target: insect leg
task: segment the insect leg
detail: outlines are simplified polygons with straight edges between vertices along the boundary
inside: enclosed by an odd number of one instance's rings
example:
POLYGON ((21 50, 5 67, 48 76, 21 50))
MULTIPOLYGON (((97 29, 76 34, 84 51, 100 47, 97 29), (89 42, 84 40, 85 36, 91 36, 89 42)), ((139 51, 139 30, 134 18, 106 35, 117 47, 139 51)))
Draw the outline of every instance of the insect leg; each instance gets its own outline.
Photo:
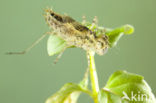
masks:
POLYGON ((96 15, 93 19, 93 24, 97 24, 96 25, 98 24, 98 20, 96 15))
POLYGON ((86 23, 86 17, 84 16, 82 16, 82 24, 85 25, 86 23))
POLYGON ((51 32, 47 32, 45 33, 37 40, 30 46, 23 51, 19 52, 11 52, 5 53, 9 55, 16 54, 24 54, 28 52, 36 45, 48 34, 51 34, 51 32))
POLYGON ((56 64, 61 57, 65 50, 65 49, 69 47, 70 46, 65 46, 63 50, 62 48, 62 50, 58 55, 54 61, 54 64, 56 64))

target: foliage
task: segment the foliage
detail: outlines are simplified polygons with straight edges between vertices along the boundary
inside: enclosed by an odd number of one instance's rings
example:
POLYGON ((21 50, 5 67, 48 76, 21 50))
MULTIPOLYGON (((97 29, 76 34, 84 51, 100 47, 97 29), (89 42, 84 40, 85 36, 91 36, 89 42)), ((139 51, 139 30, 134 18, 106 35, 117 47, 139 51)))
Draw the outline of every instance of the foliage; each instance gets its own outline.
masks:
MULTIPOLYGON (((125 71, 117 71, 111 75, 105 87, 104 87, 100 90, 99 91, 98 81, 94 60, 94 55, 91 51, 87 51, 89 62, 88 67, 89 65, 90 71, 90 76, 92 88, 92 90, 91 91, 88 87, 88 72, 87 72, 83 81, 78 84, 68 83, 63 86, 59 91, 47 99, 46 103, 76 103, 79 96, 82 92, 87 94, 92 97, 95 103, 156 103, 155 97, 151 91, 150 87, 146 82, 142 76, 135 74, 129 73, 125 71)), ((113 29, 103 28, 105 27, 100 27, 94 24, 87 23, 83 24, 96 33, 97 36, 104 34, 108 36, 109 40, 109 47, 111 48, 115 46, 119 40, 124 34, 127 35, 131 34, 134 32, 134 28, 130 25, 125 25, 118 28, 113 29)), ((62 39, 61 38, 56 36, 57 35, 50 35, 49 39, 48 40, 47 47, 49 56, 53 56, 54 54, 58 54, 62 51, 63 51, 66 46, 66 42, 62 39)))

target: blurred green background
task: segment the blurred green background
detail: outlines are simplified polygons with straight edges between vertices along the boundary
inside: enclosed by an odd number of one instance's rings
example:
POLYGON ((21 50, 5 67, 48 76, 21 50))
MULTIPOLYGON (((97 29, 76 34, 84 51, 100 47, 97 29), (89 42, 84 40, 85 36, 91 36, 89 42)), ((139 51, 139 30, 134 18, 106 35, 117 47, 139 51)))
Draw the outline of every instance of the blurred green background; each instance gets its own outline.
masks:
MULTIPOLYGON (((12 51, 21 51, 27 47, 44 33, 50 29, 45 22, 43 15, 44 11, 42 10, 47 7, 51 7, 57 12, 62 13, 66 13, 74 18, 81 23, 82 19, 81 16, 86 15, 87 20, 91 22, 93 17, 97 16, 99 20, 99 25, 112 28, 120 26, 126 24, 131 24, 135 27, 135 31, 134 35, 126 36, 123 37, 115 48, 109 50, 107 54, 103 56, 96 55, 96 65, 99 78, 100 87, 104 86, 109 76, 115 71, 120 69, 139 74, 144 76, 146 80, 153 90, 154 94, 156 94, 156 80, 155 82, 156 74, 156 28, 156 0, 0 0, 0 69, 0 103, 43 103, 49 96, 55 92, 67 82, 73 82, 78 83, 83 77, 83 75, 87 67, 87 62, 84 50, 78 49, 70 49, 66 50, 62 57, 56 65, 53 65, 53 62, 57 56, 49 57, 46 48, 46 42, 48 37, 41 42, 26 55, 13 55, 9 56, 4 54, 5 52, 12 51)), ((91 98, 84 94, 82 94, 78 103, 86 103, 93 102, 91 98)))

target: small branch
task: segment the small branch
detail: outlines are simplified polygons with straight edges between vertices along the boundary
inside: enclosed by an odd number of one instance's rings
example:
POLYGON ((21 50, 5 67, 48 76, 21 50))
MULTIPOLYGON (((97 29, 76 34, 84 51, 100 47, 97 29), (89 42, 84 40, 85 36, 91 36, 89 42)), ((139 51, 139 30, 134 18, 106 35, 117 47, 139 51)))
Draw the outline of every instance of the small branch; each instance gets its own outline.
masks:
POLYGON ((99 87, 97 74, 95 65, 94 56, 94 52, 89 51, 88 53, 87 51, 88 65, 90 69, 90 76, 92 88, 93 95, 94 103, 98 103, 98 97, 99 87))

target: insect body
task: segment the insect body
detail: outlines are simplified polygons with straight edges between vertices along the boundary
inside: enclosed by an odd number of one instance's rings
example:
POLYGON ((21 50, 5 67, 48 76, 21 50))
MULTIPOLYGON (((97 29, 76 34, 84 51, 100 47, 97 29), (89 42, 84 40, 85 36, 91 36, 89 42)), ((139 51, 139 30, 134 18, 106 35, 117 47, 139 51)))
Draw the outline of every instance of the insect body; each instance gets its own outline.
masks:
MULTIPOLYGON (((87 51, 93 51, 100 55, 103 55, 107 49, 108 47, 108 40, 107 36, 103 34, 99 36, 96 35, 96 32, 92 31, 94 30, 91 30, 85 26, 76 21, 70 17, 65 15, 60 15, 56 13, 52 10, 50 9, 46 9, 45 17, 46 21, 49 26, 55 33, 48 32, 46 33, 42 36, 29 47, 24 50, 25 51, 19 52, 9 52, 6 54, 24 54, 31 50, 36 44, 37 44, 48 34, 56 35, 66 41, 67 47, 65 48, 73 46, 77 47, 82 48, 87 51)), ((59 59, 64 50, 62 50, 62 52, 58 57, 59 59)), ((58 60, 57 58, 56 61, 58 60)))
POLYGON ((103 55, 107 49, 108 47, 108 39, 106 35, 96 36, 96 33, 85 26, 84 26, 76 21, 70 17, 65 15, 60 15, 56 13, 52 10, 51 9, 47 9, 46 11, 45 18, 47 22, 47 23, 50 27, 51 28, 56 32, 56 35, 60 37, 66 41, 68 46, 75 46, 81 48, 82 48, 87 51, 93 51, 100 55, 103 55))

